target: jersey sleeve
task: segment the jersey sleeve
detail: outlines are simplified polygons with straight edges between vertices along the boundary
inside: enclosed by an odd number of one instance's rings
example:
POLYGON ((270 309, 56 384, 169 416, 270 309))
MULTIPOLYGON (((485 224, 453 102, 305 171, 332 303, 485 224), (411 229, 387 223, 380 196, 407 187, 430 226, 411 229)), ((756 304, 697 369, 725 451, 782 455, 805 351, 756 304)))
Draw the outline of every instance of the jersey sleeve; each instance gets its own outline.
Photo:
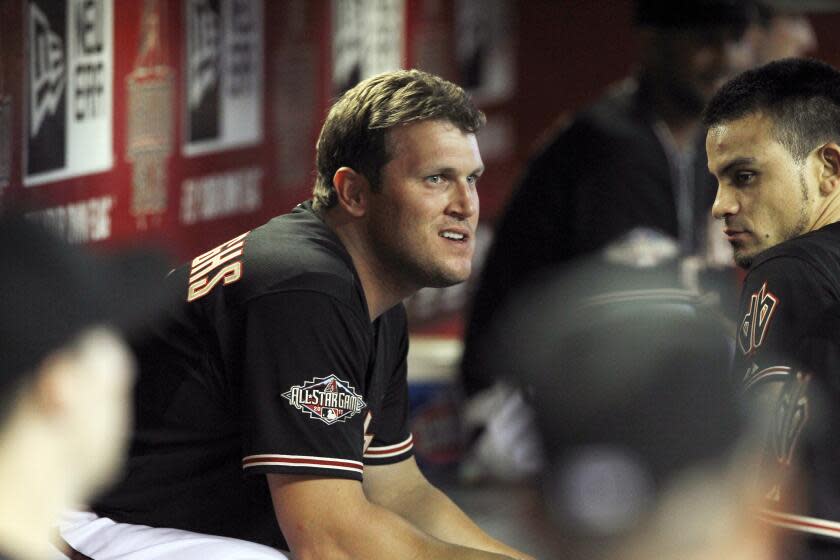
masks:
POLYGON ((830 392, 832 402, 840 402, 840 304, 834 304, 820 315, 802 341, 798 350, 799 361, 805 369, 818 375, 826 391, 830 392))
POLYGON ((747 275, 743 288, 738 316, 737 345, 737 357, 733 373, 735 383, 748 392, 768 382, 785 380, 798 368, 799 344, 831 297, 828 284, 814 267, 802 259, 791 257, 776 257, 761 263, 747 275))
POLYGON ((409 399, 407 377, 408 336, 404 308, 400 306, 388 317, 393 334, 389 337, 396 351, 396 363, 388 382, 381 409, 376 418, 372 418, 369 433, 374 434, 364 453, 363 462, 369 465, 383 465, 396 463, 412 457, 414 451, 413 438, 410 431, 409 418, 409 399))
POLYGON ((263 473, 304 474, 362 480, 362 461, 367 403, 363 400, 371 339, 371 324, 345 304, 327 295, 312 291, 294 291, 266 295, 248 302, 246 312, 246 340, 242 395, 243 467, 246 474, 263 473))
POLYGON ((750 405, 763 425, 764 439, 761 466, 763 474, 760 491, 764 498, 760 515, 766 521, 796 531, 808 533, 825 524, 825 493, 824 478, 823 473, 834 472, 833 458, 824 453, 821 433, 828 418, 822 405, 822 390, 812 372, 827 362, 836 363, 837 352, 830 352, 819 332, 824 311, 835 298, 830 281, 814 266, 802 258, 782 255, 762 262, 747 275, 742 295, 737 340, 738 366, 734 372, 750 405), (808 472, 808 485, 819 489, 818 497, 801 484, 801 472, 808 472))

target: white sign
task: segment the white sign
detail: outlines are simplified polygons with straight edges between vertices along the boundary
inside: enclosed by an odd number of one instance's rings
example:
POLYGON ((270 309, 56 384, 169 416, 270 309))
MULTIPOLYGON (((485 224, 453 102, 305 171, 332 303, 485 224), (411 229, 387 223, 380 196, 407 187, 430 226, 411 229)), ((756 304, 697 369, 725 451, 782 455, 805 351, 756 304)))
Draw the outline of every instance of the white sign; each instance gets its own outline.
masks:
POLYGON ((455 0, 455 31, 456 53, 458 68, 458 83, 468 91, 478 105, 502 102, 510 99, 514 92, 515 80, 515 59, 513 7, 510 0, 455 0))
POLYGON ((187 25, 185 37, 186 66, 184 154, 193 155, 259 144, 263 137, 263 25, 262 4, 261 0, 185 0, 187 25))
POLYGON ((262 186, 263 170, 257 167, 249 167, 241 169, 189 179, 182 182, 180 213, 181 224, 189 225, 235 215, 254 212, 262 206, 262 186))
POLYGON ((28 44, 25 57, 27 93, 26 157, 24 183, 27 187, 111 169, 113 162, 112 101, 113 95, 113 0, 30 0, 26 15, 28 44))
POLYGON ((112 210, 115 200, 110 196, 102 196, 58 206, 43 209, 29 213, 27 217, 50 229, 60 237, 71 243, 84 243, 105 240, 111 238, 112 210))
POLYGON ((332 20, 334 33, 332 45, 333 75, 333 91, 339 94, 354 86, 358 82, 373 75, 402 68, 405 61, 404 48, 405 26, 405 0, 333 0, 332 20))

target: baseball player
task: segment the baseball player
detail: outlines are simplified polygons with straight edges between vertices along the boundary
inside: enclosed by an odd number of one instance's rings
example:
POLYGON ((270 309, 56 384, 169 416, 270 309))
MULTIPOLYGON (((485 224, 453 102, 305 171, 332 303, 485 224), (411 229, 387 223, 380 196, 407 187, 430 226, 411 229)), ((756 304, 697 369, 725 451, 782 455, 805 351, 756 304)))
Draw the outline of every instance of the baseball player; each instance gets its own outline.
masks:
POLYGON ((0 558, 7 560, 47 560, 62 557, 52 545, 56 519, 61 511, 87 499, 115 477, 124 452, 128 423, 128 396, 134 374, 134 363, 117 327, 129 327, 160 304, 146 282, 159 279, 166 270, 155 270, 155 259, 137 256, 114 260, 88 255, 77 247, 68 246, 17 215, 0 215, 0 369, 0 558))
MULTIPOLYGON (((713 215, 724 222, 724 231, 734 250, 736 264, 747 270, 741 297, 734 378, 750 400, 773 412, 764 462, 775 474, 764 490, 768 521, 809 536, 807 558, 840 557, 840 500, 831 498, 838 492, 838 462, 834 445, 813 445, 813 438, 802 436, 817 429, 811 409, 810 374, 800 368, 820 361, 802 345, 828 307, 840 302, 840 128, 840 71, 814 60, 787 59, 744 73, 727 84, 710 102, 705 115, 709 168, 719 182, 713 215), (806 499, 790 476, 796 463, 804 470, 805 482, 822 499, 806 499)), ((828 385, 836 384, 836 370, 812 371, 828 385)))
POLYGON ((481 271, 466 330, 462 368, 466 392, 473 395, 489 387, 482 336, 505 300, 535 277, 578 256, 600 249, 622 236, 638 230, 649 236, 662 234, 678 241, 683 256, 703 253, 714 184, 705 167, 700 119, 704 105, 723 82, 750 67, 751 53, 748 29, 754 14, 752 3, 741 0, 685 0, 681 2, 638 0, 634 4, 640 57, 633 75, 609 88, 599 100, 554 128, 548 141, 535 153, 497 225, 494 240, 481 271))
POLYGON ((281 550, 289 550, 295 558, 528 558, 484 533, 422 476, 413 458, 406 385, 407 330, 402 300, 423 286, 445 286, 466 280, 470 272, 478 212, 477 182, 484 169, 474 134, 485 120, 460 87, 415 70, 386 73, 364 81, 346 93, 331 109, 318 140, 315 196, 292 211, 201 254, 167 278, 182 294, 183 302, 136 344, 140 368, 136 394, 137 420, 126 479, 95 505, 95 513, 78 513, 67 517, 61 534, 74 548, 99 560, 143 558, 287 558, 281 550))

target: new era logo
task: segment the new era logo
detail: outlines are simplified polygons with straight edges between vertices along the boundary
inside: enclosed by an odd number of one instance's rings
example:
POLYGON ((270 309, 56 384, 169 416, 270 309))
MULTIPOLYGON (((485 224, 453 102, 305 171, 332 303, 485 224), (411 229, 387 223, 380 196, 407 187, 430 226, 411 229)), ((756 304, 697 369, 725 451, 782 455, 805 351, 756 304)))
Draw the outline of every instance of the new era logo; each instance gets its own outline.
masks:
POLYGON ((34 2, 30 7, 30 24, 29 29, 30 53, 30 97, 31 127, 30 136, 35 137, 38 133, 44 120, 47 116, 55 114, 64 92, 65 78, 65 60, 63 40, 51 27, 46 15, 34 2))

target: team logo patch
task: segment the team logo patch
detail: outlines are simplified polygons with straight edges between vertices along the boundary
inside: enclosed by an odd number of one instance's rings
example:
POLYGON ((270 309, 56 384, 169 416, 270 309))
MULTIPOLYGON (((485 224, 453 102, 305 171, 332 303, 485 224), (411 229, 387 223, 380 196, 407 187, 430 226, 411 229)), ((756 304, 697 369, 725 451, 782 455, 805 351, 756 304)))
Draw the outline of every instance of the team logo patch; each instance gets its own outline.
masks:
POLYGON ((353 386, 332 374, 326 377, 317 377, 300 385, 293 386, 286 392, 281 395, 300 411, 308 414, 311 418, 320 420, 329 425, 339 422, 343 422, 361 411, 366 405, 361 396, 356 393, 353 386))
POLYGON ((771 320, 780 300, 768 290, 766 281, 759 290, 751 295, 749 307, 740 325, 738 333, 738 342, 743 355, 753 355, 765 340, 771 320))
POLYGON ((796 444, 803 429, 809 417, 809 403, 807 391, 811 375, 799 372, 784 390, 778 402, 775 416, 773 420, 773 434, 772 441, 777 461, 781 464, 787 465, 791 463, 796 444))

